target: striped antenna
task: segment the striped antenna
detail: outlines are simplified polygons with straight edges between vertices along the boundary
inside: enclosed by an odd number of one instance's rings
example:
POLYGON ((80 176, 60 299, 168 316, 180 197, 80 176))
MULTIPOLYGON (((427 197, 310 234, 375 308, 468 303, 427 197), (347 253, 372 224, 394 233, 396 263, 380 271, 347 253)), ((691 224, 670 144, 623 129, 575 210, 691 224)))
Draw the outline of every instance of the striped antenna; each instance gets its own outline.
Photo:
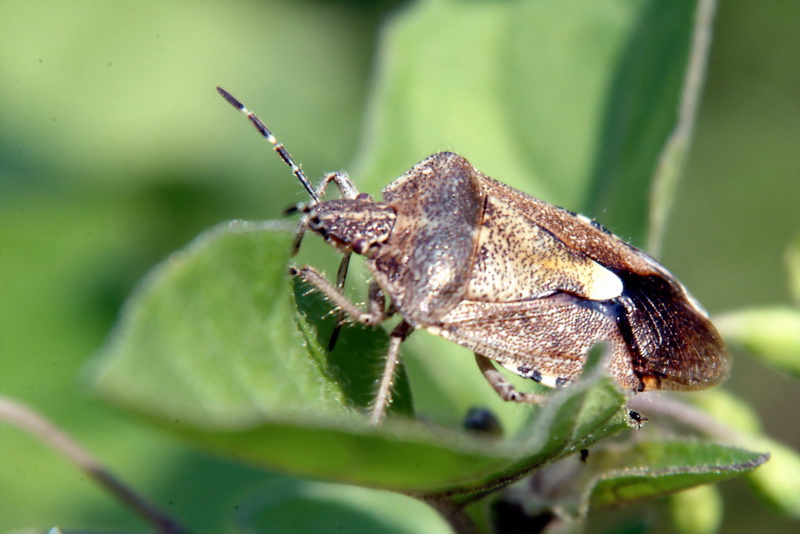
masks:
POLYGON ((245 106, 229 93, 220 87, 215 87, 222 97, 235 108, 244 113, 261 135, 265 139, 272 144, 274 149, 283 160, 291 169, 293 173, 309 193, 314 203, 318 203, 321 200, 312 187, 307 177, 300 166, 296 164, 292 157, 281 142, 280 144, 272 133, 266 126, 252 111, 248 110, 245 106))

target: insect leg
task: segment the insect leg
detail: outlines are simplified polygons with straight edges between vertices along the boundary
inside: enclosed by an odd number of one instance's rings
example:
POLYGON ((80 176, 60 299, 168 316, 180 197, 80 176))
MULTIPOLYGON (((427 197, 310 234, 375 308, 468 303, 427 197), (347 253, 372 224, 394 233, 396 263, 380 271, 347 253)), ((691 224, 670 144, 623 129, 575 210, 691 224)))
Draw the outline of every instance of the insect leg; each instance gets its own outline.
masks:
MULTIPOLYGON (((325 175, 320 182, 312 194, 312 205, 317 203, 324 195, 327 188, 331 182, 335 182, 341 194, 342 198, 353 199, 357 197, 359 193, 357 189, 347 174, 343 172, 333 172, 325 175)), ((303 215, 299 222, 297 231, 293 245, 293 256, 298 253, 303 238, 307 228, 307 216, 303 215)), ((286 214, 305 210, 305 205, 301 203, 286 210, 286 214)), ((347 269, 345 264, 344 272, 346 275, 347 269)), ((343 268, 340 265, 340 274, 343 268)), ((344 284, 342 282, 340 287, 344 284)), ((344 259, 342 265, 344 265, 344 259)))
POLYGON ((296 233, 295 238, 293 242, 292 254, 290 255, 294 256, 298 253, 304 236, 306 232, 306 217, 304 216, 300 221, 296 233))
POLYGON ((339 171, 337 172, 329 173, 324 176, 317 190, 317 195, 321 198, 324 194, 325 190, 331 181, 335 182, 341 194, 342 198, 349 199, 354 199, 358 196, 359 192, 352 181, 346 173, 339 171))
POLYGON ((492 387, 504 401, 533 404, 544 404, 547 400, 547 395, 542 395, 520 392, 496 369, 491 360, 475 352, 476 362, 483 375, 492 387))
POLYGON ((312 267, 308 266, 301 267, 290 267, 290 274, 300 278, 316 287, 337 306, 354 320, 369 326, 375 326, 381 323, 386 317, 384 307, 370 303, 367 313, 351 302, 330 282, 320 273, 312 267))
MULTIPOLYGON (((344 254, 340 263, 337 274, 337 281, 336 286, 339 292, 343 294, 345 281, 352 253, 349 252, 344 254)), ((340 310, 336 315, 336 324, 329 340, 328 345, 328 351, 332 351, 334 348, 339 335, 340 330, 344 320, 344 312, 340 310)))
POLYGON ((390 343, 384 370, 378 392, 372 406, 370 417, 370 425, 377 426, 381 422, 391 401, 391 390, 393 386, 397 365, 399 361, 399 349, 400 345, 414 329, 406 322, 402 320, 391 333, 390 343))
POLYGON ((373 315, 382 315, 382 320, 386 320, 393 315, 394 311, 390 310, 386 312, 386 306, 385 297, 383 291, 375 281, 371 281, 368 291, 368 312, 373 315))

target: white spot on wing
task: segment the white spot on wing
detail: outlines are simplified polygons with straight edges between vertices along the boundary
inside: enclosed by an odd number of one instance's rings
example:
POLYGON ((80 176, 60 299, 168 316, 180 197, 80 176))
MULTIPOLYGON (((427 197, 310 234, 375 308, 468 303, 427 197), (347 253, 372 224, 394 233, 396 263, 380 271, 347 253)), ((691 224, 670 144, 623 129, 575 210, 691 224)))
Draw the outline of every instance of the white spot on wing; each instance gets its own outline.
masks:
POLYGON ((593 300, 601 301, 616 298, 622 294, 623 288, 623 284, 619 277, 609 270, 597 264, 592 273, 592 283, 587 286, 587 297, 593 300))
POLYGON ((543 373, 541 382, 539 383, 547 387, 553 388, 557 387, 556 383, 558 377, 551 375, 544 375, 543 373))

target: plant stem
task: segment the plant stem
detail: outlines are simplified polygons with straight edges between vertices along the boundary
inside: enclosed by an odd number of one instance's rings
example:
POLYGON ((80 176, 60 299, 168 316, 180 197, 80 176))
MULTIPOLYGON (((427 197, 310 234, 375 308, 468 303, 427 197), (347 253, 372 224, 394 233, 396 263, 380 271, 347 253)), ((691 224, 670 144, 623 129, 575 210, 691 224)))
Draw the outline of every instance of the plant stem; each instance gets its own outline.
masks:
POLYGON ((640 395, 631 399, 627 406, 648 415, 657 415, 671 419, 706 436, 729 443, 741 443, 744 439, 739 433, 722 423, 716 420, 701 410, 678 400, 667 396, 647 397, 640 395))
POLYGON ((162 534, 181 534, 189 532, 177 522, 122 482, 96 460, 65 432, 30 407, 9 398, 0 396, 0 420, 25 430, 63 455, 96 482, 107 490, 127 507, 135 511, 162 534))
POLYGON ((663 243, 666 221, 674 199, 677 183, 685 161, 696 117, 704 79, 712 35, 714 14, 716 10, 716 0, 700 0, 697 5, 688 62, 681 95, 677 122, 661 152, 651 187, 651 211, 647 248, 649 253, 658 255, 663 243))
POLYGON ((460 505, 456 504, 452 499, 445 497, 423 497, 422 500, 437 511, 448 523, 456 534, 477 534, 477 527, 473 521, 460 505))

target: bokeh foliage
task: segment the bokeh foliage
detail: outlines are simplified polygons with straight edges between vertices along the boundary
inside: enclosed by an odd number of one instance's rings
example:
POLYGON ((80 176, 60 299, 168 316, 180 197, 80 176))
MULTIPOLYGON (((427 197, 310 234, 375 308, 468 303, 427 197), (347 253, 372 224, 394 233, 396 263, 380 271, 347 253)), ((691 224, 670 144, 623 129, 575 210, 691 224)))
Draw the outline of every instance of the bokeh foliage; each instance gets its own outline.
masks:
MULTIPOLYGON (((577 209, 592 207, 584 196, 601 153, 592 151, 603 125, 600 105, 587 111, 585 95, 609 86, 613 75, 603 64, 623 49, 625 31, 649 5, 610 3, 592 17, 594 31, 580 32, 568 22, 581 13, 557 14, 561 24, 535 26, 547 13, 539 12, 527 26, 522 16, 502 16, 500 9, 547 10, 545 5, 494 8, 468 1, 458 10, 447 2, 429 2, 425 16, 408 10, 373 59, 378 12, 343 2, 184 6, 180 4, 115 6, 98 3, 5 2, 0 6, 3 122, 0 127, 2 246, 2 392, 19 396, 47 412, 146 492, 211 532, 230 527, 226 512, 265 483, 264 473, 195 454, 84 397, 74 379, 87 355, 99 345, 123 297, 151 265, 207 227, 225 219, 272 217, 301 196, 279 161, 261 147, 212 90, 221 83, 259 111, 313 175, 345 166, 358 142, 367 90, 374 89, 361 151, 352 170, 357 182, 372 193, 421 157, 439 149, 456 149, 487 173, 558 204, 577 209), (385 86, 367 83, 374 59, 385 86), (463 47, 452 45, 469 25, 477 27, 463 47), (416 51, 422 34, 431 44, 416 51), (458 60, 471 64, 469 69, 455 69, 458 60), (472 106, 469 95, 478 95, 481 106, 472 106), (575 42, 592 51, 581 55, 575 42)), ((734 179, 736 169, 692 188, 694 173, 711 174, 709 159, 694 158, 681 204, 665 249, 693 290, 713 312, 745 304, 713 285, 720 278, 734 280, 739 257, 753 281, 772 284, 758 303, 781 301, 780 278, 766 274, 776 263, 775 247, 787 245, 787 229, 798 228, 796 210, 787 209, 798 185, 787 179, 773 203, 756 196, 781 176, 797 176, 798 160, 773 140, 798 134, 788 113, 765 129, 759 106, 760 136, 739 141, 718 114, 733 92, 716 88, 709 128, 723 137, 704 141, 701 121, 699 148, 763 146, 776 154, 757 180, 734 179), (753 246, 765 246, 767 271, 754 268, 754 253, 729 253, 729 264, 720 265, 720 251, 735 237, 753 246), (771 218, 742 217, 734 198, 771 218), (744 239, 736 224, 758 229, 764 240, 744 239), (685 257, 674 240, 689 238, 685 257)), ((0 504, 0 529, 32 525, 127 526, 140 524, 75 473, 17 432, 3 428, 2 456, 24 467, 3 466, 0 485, 15 489, 0 504)), ((420 336, 413 341, 408 364, 417 408, 436 421, 452 421, 473 401, 491 405, 510 432, 524 424, 524 409, 499 405, 461 354, 439 341, 420 336), (465 375, 460 389, 428 387, 454 368, 465 375)), ((642 235, 641 217, 627 220, 608 203, 593 206, 593 214, 626 238, 642 235)), ((758 39, 783 51, 765 61, 769 72, 791 73, 791 47, 780 47, 774 30, 758 39)), ((783 379, 755 368, 754 374, 734 376, 732 386, 771 390, 783 379)), ((726 15, 723 6, 719 24, 738 22, 736 10, 726 15)), ((147 379, 155 369, 133 369, 147 379)))

